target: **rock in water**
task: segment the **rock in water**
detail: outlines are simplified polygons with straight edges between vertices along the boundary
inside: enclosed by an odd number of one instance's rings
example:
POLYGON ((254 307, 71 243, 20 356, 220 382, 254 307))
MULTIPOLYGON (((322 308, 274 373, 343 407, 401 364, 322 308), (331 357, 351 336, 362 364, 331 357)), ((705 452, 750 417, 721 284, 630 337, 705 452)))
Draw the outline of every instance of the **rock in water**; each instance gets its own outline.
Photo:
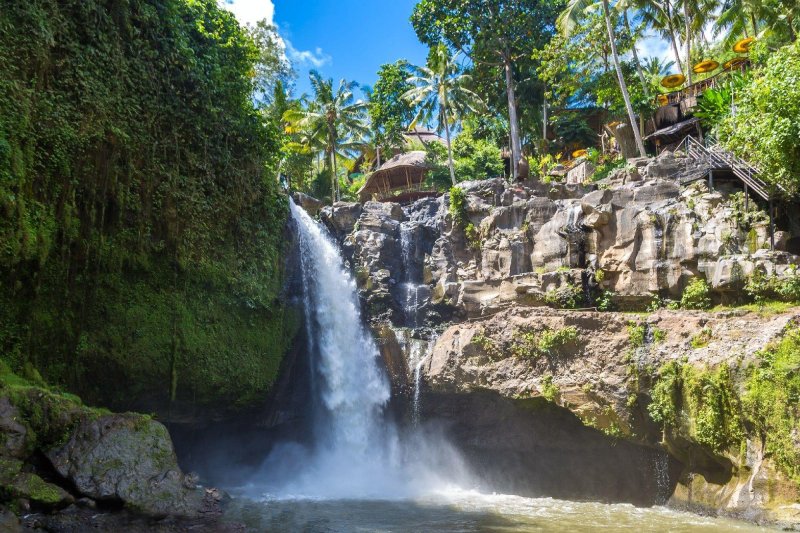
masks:
POLYGON ((67 443, 45 454, 59 473, 72 482, 81 494, 99 501, 120 502, 135 510, 154 515, 198 515, 203 505, 203 494, 188 487, 187 478, 180 470, 168 431, 162 424, 144 416, 132 414, 111 414, 98 417, 83 417, 72 433, 67 443))

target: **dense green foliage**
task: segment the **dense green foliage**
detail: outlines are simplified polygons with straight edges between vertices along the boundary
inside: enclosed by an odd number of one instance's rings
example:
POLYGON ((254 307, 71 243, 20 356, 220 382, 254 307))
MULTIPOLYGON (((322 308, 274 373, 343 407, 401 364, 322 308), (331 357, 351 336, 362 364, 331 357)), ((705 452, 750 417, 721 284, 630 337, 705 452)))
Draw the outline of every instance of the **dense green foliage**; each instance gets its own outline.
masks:
POLYGON ((743 88, 736 103, 736 113, 730 116, 719 125, 719 137, 729 148, 749 161, 756 163, 761 168, 764 179, 782 186, 795 193, 800 187, 800 41, 779 49, 769 58, 764 69, 759 72, 751 83, 743 88))
POLYGON ((800 484, 800 451, 797 445, 797 436, 800 429, 800 330, 796 329, 787 333, 779 345, 761 354, 761 361, 759 365, 751 369, 746 384, 746 392, 743 399, 744 411, 766 443, 766 450, 795 482, 800 484))
POLYGON ((277 129, 264 121, 253 105, 259 49, 246 31, 213 0, 8 1, 0 12, 0 299, 0 351, 16 371, 32 364, 49 380, 113 406, 162 405, 170 399, 198 403, 226 398, 235 402, 252 400, 269 389, 288 341, 291 323, 277 300, 281 287, 281 242, 287 204, 275 181, 277 129))
POLYGON ((680 304, 681 308, 699 310, 709 309, 711 305, 710 287, 704 278, 693 278, 685 288, 682 295, 680 304))
POLYGON ((664 365, 659 371, 657 379, 651 393, 652 401, 647 408, 652 419, 663 424, 666 429, 676 429, 680 427, 697 442, 715 452, 722 452, 730 447, 739 445, 744 437, 740 399, 733 385, 730 370, 725 366, 710 370, 698 369, 691 365, 673 361, 664 365))
POLYGON ((465 53, 471 60, 471 73, 475 86, 475 92, 483 98, 493 116, 502 116, 508 126, 512 141, 517 129, 521 145, 529 144, 541 135, 542 85, 535 72, 537 60, 532 57, 533 51, 542 48, 555 33, 555 20, 564 3, 560 1, 527 0, 521 1, 495 0, 488 1, 466 0, 423 0, 416 5, 411 21, 420 40, 430 46, 442 43, 465 53), (515 122, 511 117, 512 111, 518 116, 515 122))
POLYGON ((387 148, 400 146, 404 143, 403 134, 407 131, 416 113, 414 109, 403 96, 414 87, 408 80, 411 75, 408 63, 402 59, 394 63, 382 65, 378 73, 378 80, 369 95, 368 110, 376 146, 387 148))
MULTIPOLYGON (((660 367, 651 391, 652 402, 647 406, 651 418, 663 425, 665 431, 676 431, 717 453, 731 452, 740 453, 745 437, 762 439, 766 446, 766 455, 774 460, 778 467, 796 483, 800 483, 800 455, 797 450, 796 436, 800 428, 800 410, 797 405, 800 394, 800 329, 789 329, 778 344, 758 354, 756 362, 745 370, 736 370, 725 366, 703 369, 687 363, 673 361, 660 367)), ((704 329, 702 334, 707 338, 712 334, 704 329)))
POLYGON ((515 339, 508 350, 516 357, 521 358, 535 359, 541 356, 553 356, 563 347, 576 344, 579 340, 579 333, 576 327, 572 326, 567 326, 562 328, 556 329, 545 328, 538 332, 524 330, 520 330, 515 333, 515 339))

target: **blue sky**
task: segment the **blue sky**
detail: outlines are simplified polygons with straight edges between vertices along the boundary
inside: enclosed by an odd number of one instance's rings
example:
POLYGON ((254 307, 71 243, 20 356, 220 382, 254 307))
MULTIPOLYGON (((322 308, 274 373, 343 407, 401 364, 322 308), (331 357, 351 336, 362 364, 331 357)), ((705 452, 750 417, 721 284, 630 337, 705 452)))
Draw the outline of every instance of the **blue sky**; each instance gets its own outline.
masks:
POLYGON ((277 25, 286 45, 286 54, 292 61, 298 73, 296 93, 309 92, 308 74, 311 69, 319 70, 324 76, 336 79, 345 78, 363 85, 374 85, 380 65, 402 58, 416 64, 424 64, 428 50, 417 39, 409 20, 416 0, 336 0, 234 0, 226 6, 244 23, 251 23, 264 18, 270 19, 277 25))
MULTIPOLYGON (((309 92, 308 72, 315 68, 325 76, 338 80, 342 78, 364 85, 373 85, 380 65, 403 58, 415 64, 424 64, 427 53, 426 47, 419 43, 409 21, 414 6, 418 0, 221 0, 245 25, 266 18, 276 24, 284 41, 286 54, 299 74, 295 93, 309 92)), ((640 40, 639 53, 642 58, 652 56, 673 58, 665 41, 653 37, 640 40)))

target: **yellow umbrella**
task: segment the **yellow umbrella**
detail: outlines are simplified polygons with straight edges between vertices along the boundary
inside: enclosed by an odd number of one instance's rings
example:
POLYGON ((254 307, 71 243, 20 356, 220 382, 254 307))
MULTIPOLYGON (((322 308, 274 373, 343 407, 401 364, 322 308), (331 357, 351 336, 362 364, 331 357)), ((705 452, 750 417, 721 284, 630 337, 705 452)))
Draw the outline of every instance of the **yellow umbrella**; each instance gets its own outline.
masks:
POLYGON ((661 81, 661 85, 666 88, 674 88, 678 87, 683 84, 686 80, 685 76, 681 74, 675 74, 664 77, 661 81))
POLYGON ((733 51, 737 53, 747 53, 755 39, 754 37, 750 37, 739 40, 735 43, 733 47, 733 51))
POLYGON ((580 149, 573 152, 572 155, 573 158, 585 157, 588 153, 586 149, 580 149))
POLYGON ((740 66, 745 63, 748 59, 741 57, 736 57, 723 64, 724 71, 731 70, 740 66))
POLYGON ((707 73, 712 71, 719 67, 719 62, 712 60, 705 60, 693 66, 693 72, 697 74, 707 73))
POLYGON ((662 106, 664 106, 668 104, 669 103, 669 99, 667 95, 665 94, 659 94, 657 98, 657 103, 662 106))

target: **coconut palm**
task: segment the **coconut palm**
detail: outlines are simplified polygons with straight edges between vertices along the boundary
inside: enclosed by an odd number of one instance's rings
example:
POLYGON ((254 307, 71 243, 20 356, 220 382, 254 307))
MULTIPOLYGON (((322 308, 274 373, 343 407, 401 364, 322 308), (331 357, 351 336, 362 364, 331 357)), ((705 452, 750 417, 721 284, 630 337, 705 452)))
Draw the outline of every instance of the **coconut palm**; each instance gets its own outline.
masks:
MULTIPOLYGON (((599 0, 605 22, 607 34, 618 81, 636 144, 641 157, 646 157, 646 153, 642 139, 633 109, 631 99, 621 66, 616 43, 616 38, 611 15, 609 0, 599 0)), ((569 35, 574 30, 583 14, 590 8, 597 6, 597 2, 590 0, 570 0, 566 8, 559 17, 557 23, 563 33, 569 35)))
POLYGON ((642 66, 645 73, 651 80, 658 79, 670 74, 672 68, 675 64, 675 61, 670 61, 657 57, 648 57, 643 60, 642 66))
POLYGON ((681 17, 677 8, 675 0, 624 0, 629 3, 626 7, 636 10, 641 16, 645 25, 656 31, 661 37, 670 42, 675 57, 675 61, 681 73, 685 75, 685 71, 678 42, 679 28, 682 24, 681 17))
POLYGON ((341 80, 335 90, 333 79, 323 79, 317 71, 311 71, 310 78, 314 96, 303 109, 290 110, 283 116, 291 130, 302 133, 300 142, 314 151, 319 150, 324 152, 326 164, 331 172, 331 199, 333 204, 339 197, 337 157, 346 157, 360 146, 360 140, 369 132, 366 120, 366 102, 355 99, 354 92, 357 87, 357 83, 341 80))
POLYGON ((444 130, 448 153, 448 161, 451 179, 454 186, 456 182, 451 142, 451 127, 455 125, 466 112, 480 112, 483 108, 483 104, 477 94, 468 89, 472 77, 464 73, 457 62, 458 54, 452 55, 445 45, 439 45, 431 50, 427 66, 410 66, 412 74, 407 81, 415 86, 402 96, 413 107, 419 110, 409 129, 413 129, 419 122, 431 123, 435 118, 438 132, 444 130))
POLYGON ((690 86, 693 82, 693 76, 691 55, 693 41, 697 35, 702 33, 706 22, 716 9, 717 5, 716 0, 679 0, 683 11, 684 33, 684 43, 686 51, 686 75, 690 86))

